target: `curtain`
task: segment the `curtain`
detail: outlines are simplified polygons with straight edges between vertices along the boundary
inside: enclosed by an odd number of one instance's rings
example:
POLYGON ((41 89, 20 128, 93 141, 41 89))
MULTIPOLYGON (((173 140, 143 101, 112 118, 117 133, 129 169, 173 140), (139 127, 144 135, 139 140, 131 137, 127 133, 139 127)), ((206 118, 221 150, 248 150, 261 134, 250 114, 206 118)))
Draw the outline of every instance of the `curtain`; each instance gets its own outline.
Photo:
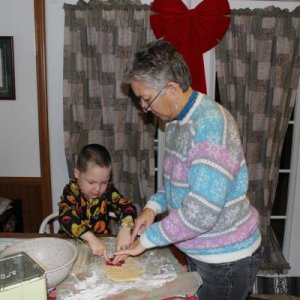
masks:
POLYGON ((132 98, 132 93, 128 85, 123 83, 122 73, 124 65, 137 49, 148 42, 155 39, 149 24, 149 6, 141 4, 137 1, 97 1, 82 2, 78 1, 77 5, 65 4, 64 63, 64 127, 65 151, 70 179, 73 175, 73 170, 78 153, 83 146, 89 143, 99 143, 105 146, 111 154, 113 163, 113 183, 125 197, 132 198, 135 203, 143 207, 148 197, 154 193, 154 138, 156 127, 156 121, 152 116, 144 115, 132 98))
POLYGON ((259 211, 261 218, 261 228, 265 250, 263 262, 261 268, 261 273, 284 273, 289 269, 289 265, 285 259, 270 225, 270 218, 277 185, 281 152, 285 135, 295 102, 299 79, 300 63, 299 38, 300 20, 300 6, 291 12, 270 6, 264 9, 240 9, 231 11, 231 22, 229 30, 216 48, 217 79, 219 84, 221 102, 233 115, 237 121, 240 132, 249 170, 249 191, 248 195, 251 202, 259 211))

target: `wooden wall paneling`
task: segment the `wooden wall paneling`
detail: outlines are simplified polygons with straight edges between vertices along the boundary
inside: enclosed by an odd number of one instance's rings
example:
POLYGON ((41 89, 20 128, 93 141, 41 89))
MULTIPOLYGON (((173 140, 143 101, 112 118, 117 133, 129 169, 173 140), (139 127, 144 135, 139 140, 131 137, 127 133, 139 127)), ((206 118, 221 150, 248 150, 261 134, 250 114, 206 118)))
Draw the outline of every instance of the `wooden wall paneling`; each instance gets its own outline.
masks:
POLYGON ((43 218, 42 213, 42 204, 41 200, 42 196, 41 189, 41 178, 28 178, 4 177, 0 177, 0 197, 3 197, 11 199, 17 199, 21 200, 22 207, 23 223, 24 232, 38 232, 38 230, 43 218))

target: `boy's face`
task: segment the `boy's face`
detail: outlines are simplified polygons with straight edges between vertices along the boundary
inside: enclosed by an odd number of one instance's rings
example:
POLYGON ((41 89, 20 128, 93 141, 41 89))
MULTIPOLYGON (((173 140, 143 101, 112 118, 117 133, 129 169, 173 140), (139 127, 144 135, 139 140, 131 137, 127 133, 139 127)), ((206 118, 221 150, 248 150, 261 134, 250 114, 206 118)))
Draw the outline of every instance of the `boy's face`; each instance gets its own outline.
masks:
POLYGON ((111 167, 107 168, 108 167, 101 167, 97 165, 92 163, 88 163, 86 171, 82 172, 75 168, 74 173, 75 178, 77 178, 79 187, 80 187, 81 191, 85 196, 88 199, 101 197, 106 190, 110 180, 111 172, 111 167))

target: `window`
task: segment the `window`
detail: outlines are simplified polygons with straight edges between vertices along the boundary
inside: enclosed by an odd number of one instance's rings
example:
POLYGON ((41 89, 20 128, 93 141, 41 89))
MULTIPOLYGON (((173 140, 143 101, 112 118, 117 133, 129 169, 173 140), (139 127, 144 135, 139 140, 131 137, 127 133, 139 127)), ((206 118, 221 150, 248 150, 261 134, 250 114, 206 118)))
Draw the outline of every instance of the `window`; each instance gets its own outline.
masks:
POLYGON ((277 188, 272 210, 271 221, 271 226, 276 236, 281 248, 283 248, 286 223, 287 215, 288 193, 289 185, 290 181, 290 177, 291 169, 290 171, 291 161, 292 146, 294 127, 294 113, 293 113, 290 121, 288 127, 283 146, 282 151, 281 157, 279 174, 277 188))

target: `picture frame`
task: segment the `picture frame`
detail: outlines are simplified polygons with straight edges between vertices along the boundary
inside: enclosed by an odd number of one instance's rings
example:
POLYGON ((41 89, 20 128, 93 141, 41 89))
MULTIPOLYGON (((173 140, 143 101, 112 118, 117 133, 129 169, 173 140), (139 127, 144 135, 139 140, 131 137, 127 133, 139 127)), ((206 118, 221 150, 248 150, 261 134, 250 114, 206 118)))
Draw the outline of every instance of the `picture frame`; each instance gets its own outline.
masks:
POLYGON ((14 62, 14 55, 13 36, 0 36, 0 100, 16 100, 15 85, 14 62))

